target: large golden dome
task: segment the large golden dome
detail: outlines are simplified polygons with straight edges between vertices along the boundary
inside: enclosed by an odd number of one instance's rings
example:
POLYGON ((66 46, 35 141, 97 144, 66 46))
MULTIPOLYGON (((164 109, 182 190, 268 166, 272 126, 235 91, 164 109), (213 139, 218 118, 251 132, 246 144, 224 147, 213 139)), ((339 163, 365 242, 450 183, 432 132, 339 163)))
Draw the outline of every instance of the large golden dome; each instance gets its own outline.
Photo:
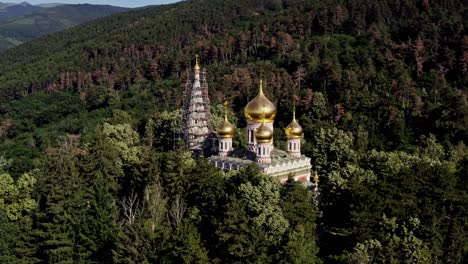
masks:
POLYGON ((295 117, 295 110, 293 113, 293 119, 291 123, 286 127, 285 132, 287 138, 290 139, 298 139, 303 137, 303 130, 302 128, 297 121, 295 117))
POLYGON ((275 118, 277 112, 276 107, 263 93, 263 82, 264 81, 260 80, 259 88, 259 92, 257 96, 252 100, 248 103, 244 110, 245 117, 248 121, 257 122, 262 122, 264 116, 265 122, 273 122, 275 118), (264 111, 263 109, 264 106, 264 111))
POLYGON ((235 129, 233 125, 228 121, 227 116, 227 102, 225 102, 224 105, 224 119, 221 125, 218 127, 217 132, 220 138, 233 138, 235 133, 235 129))
POLYGON ((259 143, 266 143, 271 142, 271 141, 273 137, 273 131, 267 126, 266 126, 264 122, 263 122, 261 126, 256 130, 255 135, 256 141, 259 143))

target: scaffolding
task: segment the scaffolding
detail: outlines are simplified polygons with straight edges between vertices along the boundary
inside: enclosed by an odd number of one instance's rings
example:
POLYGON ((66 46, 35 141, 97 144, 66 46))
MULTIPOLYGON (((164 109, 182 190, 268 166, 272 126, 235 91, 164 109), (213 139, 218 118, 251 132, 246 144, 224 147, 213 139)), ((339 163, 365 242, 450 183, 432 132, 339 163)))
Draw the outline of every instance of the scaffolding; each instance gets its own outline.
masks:
POLYGON ((208 85, 206 79, 206 71, 195 70, 195 74, 193 84, 189 77, 185 85, 183 107, 183 134, 186 147, 196 155, 203 155, 210 147, 210 139, 213 132, 212 118, 210 110, 210 100, 208 94, 208 85))

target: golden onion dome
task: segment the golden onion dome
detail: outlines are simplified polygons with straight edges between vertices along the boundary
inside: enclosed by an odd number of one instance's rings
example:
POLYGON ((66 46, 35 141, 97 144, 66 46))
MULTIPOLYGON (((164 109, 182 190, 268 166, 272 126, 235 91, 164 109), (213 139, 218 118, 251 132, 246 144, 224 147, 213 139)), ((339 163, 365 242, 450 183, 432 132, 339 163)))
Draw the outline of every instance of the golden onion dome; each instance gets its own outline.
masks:
POLYGON ((259 143, 266 143, 271 142, 271 141, 273 137, 273 132, 266 124, 265 126, 265 122, 263 122, 261 126, 256 130, 255 135, 256 141, 259 143))
POLYGON ((224 105, 224 119, 221 125, 221 126, 218 127, 217 132, 220 138, 233 138, 235 133, 235 129, 233 125, 228 121, 227 116, 227 102, 225 102, 224 105))
POLYGON ((196 64, 194 68, 195 71, 199 71, 200 69, 200 67, 198 59, 198 53, 196 56, 196 64))
POLYGON ((244 110, 245 117, 248 121, 259 122, 263 121, 263 115, 264 113, 264 118, 266 122, 273 122, 275 118, 277 111, 276 106, 264 95, 263 90, 263 82, 264 81, 260 80, 259 88, 259 92, 257 96, 252 100, 248 103, 244 110), (262 106, 265 106, 265 111, 263 112, 262 106))
POLYGON ((287 138, 290 139, 298 139, 303 137, 303 130, 301 126, 300 126, 295 117, 295 109, 293 112, 293 119, 290 124, 286 127, 285 132, 287 138))
POLYGON ((233 138, 235 133, 235 129, 233 125, 226 119, 225 119, 221 125, 222 126, 218 127, 217 132, 220 138, 233 138))

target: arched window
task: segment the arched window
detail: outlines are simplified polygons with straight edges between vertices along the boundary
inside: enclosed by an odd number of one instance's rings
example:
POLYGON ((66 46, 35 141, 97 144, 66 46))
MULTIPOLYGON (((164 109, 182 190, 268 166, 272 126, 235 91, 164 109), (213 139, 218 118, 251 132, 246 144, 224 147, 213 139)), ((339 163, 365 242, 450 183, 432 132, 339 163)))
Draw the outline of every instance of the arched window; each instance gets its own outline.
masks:
POLYGON ((254 141, 254 131, 253 130, 249 130, 250 136, 250 142, 253 143, 254 141))
POLYGON ((263 147, 263 155, 266 155, 266 149, 267 148, 263 147))
POLYGON ((293 147, 294 149, 292 150, 296 150, 296 142, 294 142, 293 147))
POLYGON ((228 150, 227 143, 226 141, 225 144, 225 150, 228 150))
POLYGON ((292 148, 292 144, 293 143, 289 142, 289 146, 288 150, 291 150, 292 148))

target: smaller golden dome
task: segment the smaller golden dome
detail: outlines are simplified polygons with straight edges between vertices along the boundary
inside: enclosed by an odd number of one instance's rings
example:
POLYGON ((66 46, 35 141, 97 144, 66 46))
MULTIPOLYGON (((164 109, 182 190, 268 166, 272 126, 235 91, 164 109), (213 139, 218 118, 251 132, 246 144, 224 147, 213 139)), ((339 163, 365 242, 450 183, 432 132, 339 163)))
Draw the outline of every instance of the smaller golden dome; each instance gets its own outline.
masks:
POLYGON ((195 71, 200 71, 200 67, 198 58, 199 58, 197 53, 196 58, 196 64, 194 68, 195 71))
POLYGON ((271 142, 271 141, 273 137, 273 131, 267 126, 266 126, 264 122, 263 122, 261 126, 256 130, 255 135, 256 141, 259 143, 266 143, 271 142))
POLYGON ((217 132, 220 138, 233 138, 235 133, 235 127, 228 121, 227 116, 227 102, 225 102, 224 105, 224 119, 221 125, 221 126, 218 127, 217 132))
POLYGON ((222 126, 218 127, 217 132, 220 138, 233 138, 235 133, 235 129, 233 125, 226 119, 225 119, 221 125, 222 126))
POLYGON ((293 119, 291 123, 286 127, 285 132, 287 138, 290 139, 298 139, 303 137, 303 130, 302 128, 297 121, 295 117, 295 109, 293 112, 293 119))
POLYGON ((244 115, 248 121, 257 122, 261 122, 263 118, 268 122, 273 122, 275 118, 277 111, 276 106, 264 95, 263 90, 263 81, 264 80, 260 79, 259 88, 259 92, 257 96, 247 104, 244 110, 244 115), (261 107, 264 106, 264 109, 261 107))

